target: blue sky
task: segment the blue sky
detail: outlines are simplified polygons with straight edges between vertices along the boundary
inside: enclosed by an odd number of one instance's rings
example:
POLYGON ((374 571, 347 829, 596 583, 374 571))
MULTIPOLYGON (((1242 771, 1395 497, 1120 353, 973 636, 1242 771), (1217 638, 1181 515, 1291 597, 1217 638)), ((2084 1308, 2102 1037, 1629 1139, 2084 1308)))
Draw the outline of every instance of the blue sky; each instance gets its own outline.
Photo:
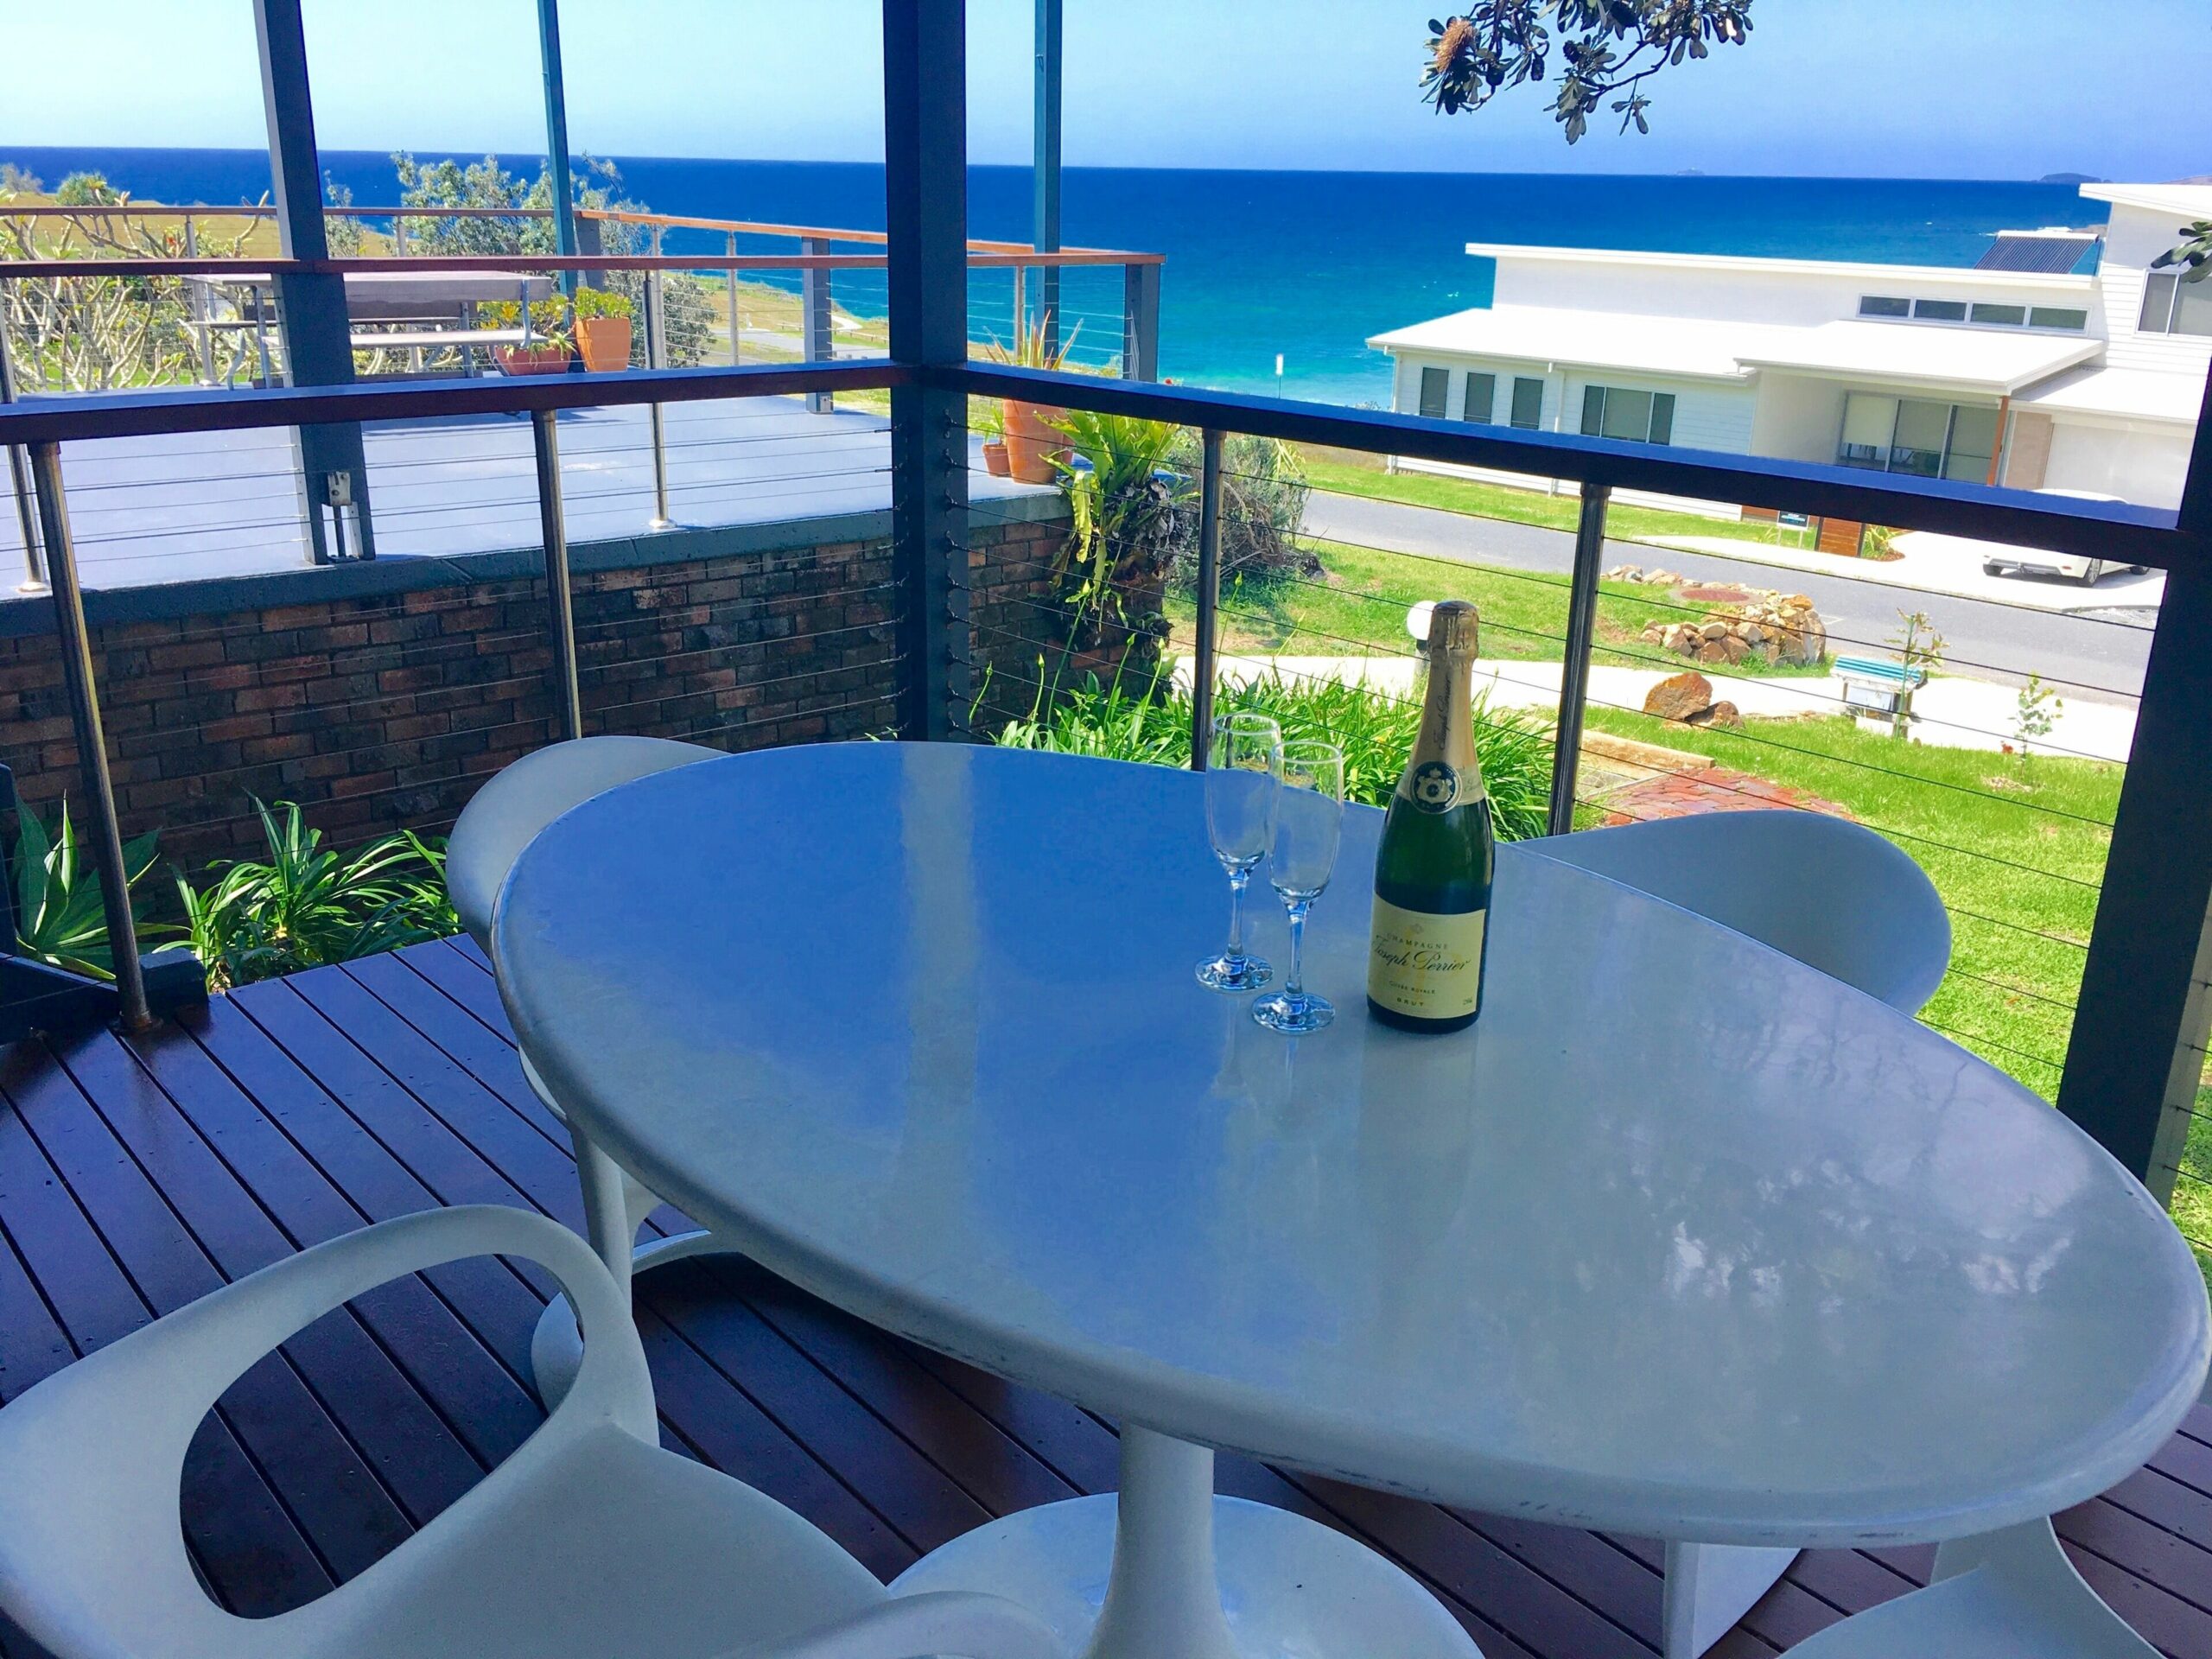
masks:
MULTIPOLYGON (((1752 42, 1663 79, 1649 138, 1595 133, 1570 151, 1529 89, 1477 116, 1442 120, 1417 101, 1414 87, 1429 0, 1068 0, 1067 148, 1072 164, 1743 173, 2020 178, 2066 169, 2139 180, 2212 173, 2212 137, 2200 118, 2212 73, 2212 6, 2201 0, 2146 0, 2124 10, 2088 0, 1759 0, 1752 42)), ((773 0, 565 0, 573 143, 595 153, 879 160, 880 43, 870 0, 831 6, 773 0)), ((8 48, 19 63, 80 61, 96 47, 99 74, 12 75, 0 115, 0 144, 257 145, 262 137, 250 12, 245 0, 76 0, 10 7, 8 48)), ((323 143, 339 148, 530 151, 542 148, 532 0, 306 0, 323 143)), ((971 151, 979 162, 1027 159, 1031 0, 971 0, 971 151)))

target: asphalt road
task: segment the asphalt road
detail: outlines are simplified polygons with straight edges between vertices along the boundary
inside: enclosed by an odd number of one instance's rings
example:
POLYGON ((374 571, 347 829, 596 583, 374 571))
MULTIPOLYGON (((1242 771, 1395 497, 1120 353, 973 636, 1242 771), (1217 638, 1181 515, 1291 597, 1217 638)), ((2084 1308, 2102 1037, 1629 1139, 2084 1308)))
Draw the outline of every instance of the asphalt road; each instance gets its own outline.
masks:
MULTIPOLYGON (((1948 642, 1947 661, 1952 672, 2016 684, 2036 673, 2065 696, 2126 702, 2139 691, 2149 647, 2151 618, 2130 611, 2115 619, 2069 613, 1923 592, 1860 580, 1630 542, 1608 541, 1605 565, 1632 563, 1680 571, 1694 579, 1803 594, 1814 601, 1839 652, 1882 654, 1903 610, 1923 609, 1948 642)), ((1316 492, 1310 498, 1305 528, 1313 537, 1445 560, 1565 574, 1572 569, 1573 536, 1564 531, 1423 507, 1316 492)))

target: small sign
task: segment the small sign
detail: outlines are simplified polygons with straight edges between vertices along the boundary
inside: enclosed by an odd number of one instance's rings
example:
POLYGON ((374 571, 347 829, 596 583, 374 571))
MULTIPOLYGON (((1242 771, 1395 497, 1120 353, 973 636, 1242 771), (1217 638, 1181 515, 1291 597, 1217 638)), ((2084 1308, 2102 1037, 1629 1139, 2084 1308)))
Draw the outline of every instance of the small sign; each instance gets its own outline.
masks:
POLYGON ((1777 521, 1780 525, 1789 528, 1805 528, 1810 524, 1810 515, 1800 512, 1782 512, 1777 513, 1777 521))

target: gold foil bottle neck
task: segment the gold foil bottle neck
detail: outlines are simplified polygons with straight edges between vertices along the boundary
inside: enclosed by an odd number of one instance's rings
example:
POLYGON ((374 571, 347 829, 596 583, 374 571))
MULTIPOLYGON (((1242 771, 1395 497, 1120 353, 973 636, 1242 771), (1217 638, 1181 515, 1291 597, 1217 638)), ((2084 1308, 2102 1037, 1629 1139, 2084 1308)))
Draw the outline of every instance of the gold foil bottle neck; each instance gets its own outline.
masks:
POLYGON ((1473 657, 1478 650, 1479 616, 1477 607, 1471 602, 1455 600, 1437 602, 1430 612, 1427 645, 1431 659, 1445 656, 1473 657))

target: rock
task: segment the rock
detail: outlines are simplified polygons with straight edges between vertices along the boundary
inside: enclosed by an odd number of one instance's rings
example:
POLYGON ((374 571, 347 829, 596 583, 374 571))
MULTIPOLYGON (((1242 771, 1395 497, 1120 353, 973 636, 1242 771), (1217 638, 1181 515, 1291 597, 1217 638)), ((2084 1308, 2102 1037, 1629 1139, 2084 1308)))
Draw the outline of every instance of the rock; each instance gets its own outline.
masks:
POLYGON ((1742 728, 1744 722, 1740 711, 1733 702, 1724 700, 1714 703, 1692 723, 1732 728, 1742 728))
POLYGON ((1729 632, 1729 624, 1723 620, 1715 619, 1707 620, 1699 627, 1700 636, 1707 642, 1719 640, 1729 632))
POLYGON ((1729 663, 1732 664, 1741 663, 1751 655, 1751 646, 1740 638, 1731 635, 1718 642, 1729 663))
POLYGON ((1670 677, 1653 686, 1644 700, 1643 712, 1664 719, 1686 721, 1713 706, 1713 686, 1702 674, 1688 671, 1670 677))
POLYGON ((1695 652, 1694 660, 1702 664, 1727 664, 1731 660, 1722 643, 1718 640, 1707 640, 1701 644, 1695 652))
POLYGON ((1770 636, 1767 630, 1762 624, 1748 622, 1740 626, 1737 632, 1737 636, 1749 645, 1756 647, 1766 644, 1770 636))

